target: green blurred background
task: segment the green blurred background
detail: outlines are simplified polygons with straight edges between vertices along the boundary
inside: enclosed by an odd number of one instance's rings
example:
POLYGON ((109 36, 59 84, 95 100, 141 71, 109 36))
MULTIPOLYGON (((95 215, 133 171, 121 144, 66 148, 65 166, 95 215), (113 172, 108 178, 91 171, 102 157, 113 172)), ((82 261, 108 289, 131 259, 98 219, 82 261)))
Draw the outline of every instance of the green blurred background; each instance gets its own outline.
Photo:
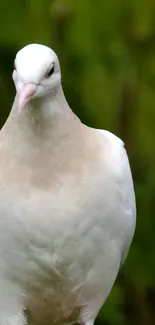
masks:
POLYGON ((11 77, 15 53, 23 46, 32 42, 38 42, 51 46, 59 56, 62 68, 64 90, 69 103, 75 113, 87 124, 96 128, 106 128, 122 138, 126 145, 132 169, 137 199, 137 225, 135 237, 127 260, 120 273, 116 283, 109 297, 96 322, 97 325, 150 325, 155 324, 155 256, 154 252, 155 242, 155 132, 155 0, 149 0, 58 0, 0 0, 0 124, 4 123, 12 104, 15 91, 11 77))

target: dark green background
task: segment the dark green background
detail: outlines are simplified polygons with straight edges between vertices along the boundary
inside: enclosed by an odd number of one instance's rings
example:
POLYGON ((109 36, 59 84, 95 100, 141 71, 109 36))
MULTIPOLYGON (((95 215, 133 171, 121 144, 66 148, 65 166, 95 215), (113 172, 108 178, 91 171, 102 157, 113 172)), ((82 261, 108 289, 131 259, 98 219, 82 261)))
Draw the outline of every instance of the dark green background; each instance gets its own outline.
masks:
POLYGON ((38 42, 51 46, 59 56, 61 64, 63 77, 63 85, 66 96, 71 107, 86 124, 94 127, 108 129, 122 138, 126 145, 133 173, 137 200, 137 225, 135 237, 127 260, 108 299, 97 320, 97 324, 112 325, 150 325, 155 324, 155 193, 155 60, 155 0, 64 0, 59 1, 45 0, 0 0, 0 124, 4 123, 12 104, 15 91, 11 77, 15 53, 23 46, 32 42, 38 42))

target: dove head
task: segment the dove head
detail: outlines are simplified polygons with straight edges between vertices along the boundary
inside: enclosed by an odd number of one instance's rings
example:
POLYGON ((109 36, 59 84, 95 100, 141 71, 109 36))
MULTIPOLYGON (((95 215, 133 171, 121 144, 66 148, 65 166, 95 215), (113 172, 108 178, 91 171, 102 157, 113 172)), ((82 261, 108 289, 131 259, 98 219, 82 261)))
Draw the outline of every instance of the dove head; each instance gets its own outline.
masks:
POLYGON ((59 90, 61 82, 61 75, 59 61, 54 51, 48 47, 38 44, 30 44, 21 49, 17 54, 15 59, 14 64, 13 78, 17 93, 18 107, 19 111, 23 110, 23 109, 27 103, 38 98, 54 94, 59 90))

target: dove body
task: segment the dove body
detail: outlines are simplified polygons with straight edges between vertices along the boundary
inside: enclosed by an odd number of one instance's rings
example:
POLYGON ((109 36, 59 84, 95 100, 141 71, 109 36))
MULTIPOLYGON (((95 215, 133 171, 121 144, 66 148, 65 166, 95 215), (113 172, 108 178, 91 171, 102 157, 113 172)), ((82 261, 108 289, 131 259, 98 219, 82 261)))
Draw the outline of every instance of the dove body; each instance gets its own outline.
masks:
POLYGON ((18 52, 15 62, 16 69, 13 76, 17 92, 11 112, 0 134, 0 281, 0 325, 40 325, 52 323, 59 324, 67 324, 79 322, 85 325, 93 325, 96 317, 108 295, 113 285, 121 265, 125 259, 133 237, 135 226, 135 199, 132 178, 126 152, 122 141, 108 131, 92 129, 84 125, 73 113, 66 102, 61 85, 61 78, 59 62, 54 52, 48 48, 41 45, 34 44, 26 47, 18 52), (41 55, 34 62, 36 52, 41 55), (26 69, 22 67, 24 61, 26 69))

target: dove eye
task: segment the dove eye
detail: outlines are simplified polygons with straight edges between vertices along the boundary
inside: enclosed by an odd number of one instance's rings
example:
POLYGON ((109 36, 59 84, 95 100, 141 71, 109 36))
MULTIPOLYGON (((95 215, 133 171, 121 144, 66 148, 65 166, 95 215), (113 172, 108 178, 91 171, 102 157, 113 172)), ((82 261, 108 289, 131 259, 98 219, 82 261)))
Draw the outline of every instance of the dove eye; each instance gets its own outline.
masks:
POLYGON ((46 75, 45 77, 48 78, 54 73, 54 65, 46 75))

